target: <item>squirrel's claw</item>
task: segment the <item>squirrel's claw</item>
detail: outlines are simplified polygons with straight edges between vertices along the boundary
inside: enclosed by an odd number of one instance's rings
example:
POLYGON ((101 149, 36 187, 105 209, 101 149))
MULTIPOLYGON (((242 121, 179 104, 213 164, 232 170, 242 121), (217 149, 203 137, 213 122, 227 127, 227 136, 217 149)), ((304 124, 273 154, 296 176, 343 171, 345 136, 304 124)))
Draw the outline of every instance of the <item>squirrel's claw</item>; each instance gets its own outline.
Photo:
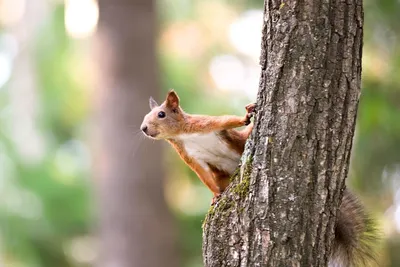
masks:
POLYGON ((248 114, 249 113, 253 113, 255 112, 256 104, 257 103, 252 103, 247 105, 246 104, 245 108, 248 114))

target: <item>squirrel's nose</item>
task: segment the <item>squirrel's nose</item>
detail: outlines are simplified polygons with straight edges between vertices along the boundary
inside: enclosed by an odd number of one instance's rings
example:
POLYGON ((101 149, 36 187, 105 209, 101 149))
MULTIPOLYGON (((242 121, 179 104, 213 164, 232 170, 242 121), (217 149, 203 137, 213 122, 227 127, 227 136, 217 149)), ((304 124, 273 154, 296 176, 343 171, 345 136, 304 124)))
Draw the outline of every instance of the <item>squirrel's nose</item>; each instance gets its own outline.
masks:
POLYGON ((147 132, 148 127, 146 125, 142 125, 144 126, 141 126, 141 130, 145 133, 147 132))

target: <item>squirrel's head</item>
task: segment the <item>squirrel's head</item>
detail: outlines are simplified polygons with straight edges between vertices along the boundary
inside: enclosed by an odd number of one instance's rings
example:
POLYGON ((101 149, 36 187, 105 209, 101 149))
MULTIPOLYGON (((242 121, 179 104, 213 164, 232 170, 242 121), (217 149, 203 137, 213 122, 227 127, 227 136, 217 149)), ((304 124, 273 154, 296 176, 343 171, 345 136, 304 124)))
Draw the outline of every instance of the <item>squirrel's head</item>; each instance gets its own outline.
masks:
POLYGON ((179 105, 179 98, 175 91, 170 90, 167 95, 166 100, 160 105, 152 98, 150 98, 149 102, 151 110, 145 117, 140 127, 144 134, 149 137, 155 139, 164 139, 171 138, 181 133, 181 129, 184 124, 184 115, 182 110, 179 105))

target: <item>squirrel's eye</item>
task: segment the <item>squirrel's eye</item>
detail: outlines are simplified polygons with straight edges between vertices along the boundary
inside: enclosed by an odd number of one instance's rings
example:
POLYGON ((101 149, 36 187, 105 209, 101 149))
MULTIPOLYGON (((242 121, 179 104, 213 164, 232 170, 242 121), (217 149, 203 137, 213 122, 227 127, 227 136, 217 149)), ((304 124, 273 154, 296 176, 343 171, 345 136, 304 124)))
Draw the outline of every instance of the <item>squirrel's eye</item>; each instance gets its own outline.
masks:
POLYGON ((164 118, 166 116, 165 112, 161 111, 158 113, 158 118, 164 118))

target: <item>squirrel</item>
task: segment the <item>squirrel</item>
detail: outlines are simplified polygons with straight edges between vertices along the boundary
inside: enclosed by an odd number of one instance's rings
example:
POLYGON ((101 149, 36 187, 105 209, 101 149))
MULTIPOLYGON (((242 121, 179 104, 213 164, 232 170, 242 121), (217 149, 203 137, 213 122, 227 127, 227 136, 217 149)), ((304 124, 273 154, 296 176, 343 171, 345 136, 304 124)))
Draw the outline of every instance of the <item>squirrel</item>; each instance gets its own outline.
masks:
POLYGON ((150 98, 150 104, 151 112, 145 116, 144 120, 140 128, 146 136, 155 139, 164 139, 170 143, 185 163, 197 174, 200 179, 214 194, 213 203, 227 187, 230 181, 230 177, 237 167, 241 156, 244 150, 245 143, 254 126, 250 121, 255 104, 246 105, 247 114, 243 117, 227 115, 222 116, 191 115, 184 112, 179 105, 179 97, 172 89, 168 94, 164 103, 159 106, 153 98, 150 98), (248 125, 241 132, 234 128, 248 125))
MULTIPOLYGON (((253 128, 252 118, 256 105, 251 103, 245 107, 246 113, 244 117, 228 115, 219 116, 193 115, 185 113, 180 106, 178 94, 173 90, 169 90, 166 99, 160 106, 151 96, 149 102, 151 111, 145 116, 140 128, 147 137, 159 140, 163 139, 170 143, 182 159, 197 175, 204 184, 210 189, 214 196, 212 200, 212 206, 230 183, 230 179, 238 166, 247 139, 253 128), (242 126, 247 126, 242 130, 234 129, 242 126)), ((373 223, 358 200, 350 191, 346 189, 338 213, 332 252, 329 262, 329 266, 334 267, 364 266, 374 258, 372 244, 377 239, 376 230, 373 223)))

